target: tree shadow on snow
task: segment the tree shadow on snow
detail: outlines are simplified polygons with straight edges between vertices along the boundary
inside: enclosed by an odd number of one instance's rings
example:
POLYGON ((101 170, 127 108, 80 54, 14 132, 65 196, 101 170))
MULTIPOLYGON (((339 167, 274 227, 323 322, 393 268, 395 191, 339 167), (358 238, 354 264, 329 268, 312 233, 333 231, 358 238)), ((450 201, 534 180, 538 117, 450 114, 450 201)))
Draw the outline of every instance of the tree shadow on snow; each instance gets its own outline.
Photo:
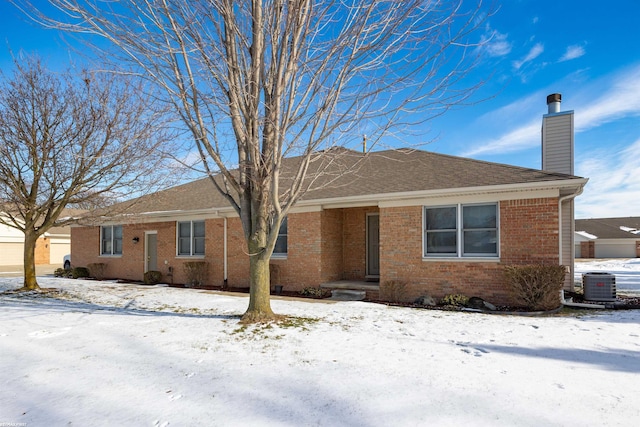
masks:
POLYGON ((28 296, 23 296, 17 297, 13 295, 0 294, 3 309, 8 310, 14 310, 14 317, 30 317, 55 312, 80 312, 90 314, 101 313, 141 316, 168 317, 232 320, 241 318, 243 314, 216 314, 198 313, 196 309, 185 308, 185 312, 179 311, 157 311, 149 309, 130 307, 131 301, 122 307, 118 307, 113 305, 103 305, 81 301, 77 301, 40 296, 36 297, 28 296))
POLYGON ((609 349, 601 351, 596 350, 580 349, 534 348, 516 347, 497 345, 482 345, 482 348, 486 350, 512 354, 521 356, 534 357, 545 359, 552 359, 583 364, 588 364, 597 366, 607 370, 634 373, 640 373, 640 352, 622 349, 609 349))

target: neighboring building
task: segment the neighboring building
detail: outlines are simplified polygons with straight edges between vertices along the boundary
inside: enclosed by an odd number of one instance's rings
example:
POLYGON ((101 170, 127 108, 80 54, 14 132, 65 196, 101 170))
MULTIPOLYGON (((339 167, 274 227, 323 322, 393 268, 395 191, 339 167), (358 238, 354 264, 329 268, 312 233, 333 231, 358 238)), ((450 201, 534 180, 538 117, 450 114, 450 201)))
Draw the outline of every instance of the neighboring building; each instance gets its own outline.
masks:
MULTIPOLYGON (((292 210, 280 231, 281 235, 272 260, 273 270, 272 283, 284 285, 285 289, 297 290, 340 280, 406 282, 405 297, 408 301, 426 293, 438 299, 451 292, 481 297, 499 304, 509 304, 511 296, 503 275, 504 265, 538 263, 568 265, 567 288, 571 287, 573 274, 573 198, 581 193, 587 179, 573 176, 573 112, 559 112, 559 95, 548 99, 549 111, 543 118, 543 171, 406 149, 366 153, 334 148, 324 154, 333 160, 333 172, 326 186, 307 192, 292 210)), ((207 286, 248 287, 249 264, 240 222, 236 213, 215 189, 210 179, 203 179, 137 199, 126 215, 114 217, 98 226, 73 226, 72 231, 72 259, 75 266, 104 262, 107 276, 140 281, 146 270, 162 271, 165 281, 186 282, 184 263, 195 260, 206 262, 208 266, 207 286)), ((297 159, 286 159, 283 171, 297 159)))
POLYGON ((640 257, 640 217, 624 217, 620 218, 600 218, 575 220, 575 245, 576 257, 581 258, 631 258, 640 257))
MULTIPOLYGON (((54 227, 39 238, 36 245, 35 258, 36 265, 47 264, 62 264, 62 260, 65 254, 70 253, 71 243, 71 234, 70 226, 63 227, 54 227)), ((21 231, 0 223, 0 266, 13 266, 22 265, 24 257, 24 235, 21 231)))

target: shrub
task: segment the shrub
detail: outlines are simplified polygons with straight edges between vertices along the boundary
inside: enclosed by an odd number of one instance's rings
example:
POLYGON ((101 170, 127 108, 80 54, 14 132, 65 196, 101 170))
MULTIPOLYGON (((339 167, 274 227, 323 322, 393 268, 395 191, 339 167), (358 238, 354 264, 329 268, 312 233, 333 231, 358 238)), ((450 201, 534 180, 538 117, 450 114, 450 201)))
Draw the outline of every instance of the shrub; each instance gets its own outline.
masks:
POLYGON ((380 287, 380 296, 381 300, 390 302, 395 303, 403 302, 406 298, 406 292, 407 283, 403 281, 395 280, 390 280, 383 283, 380 287))
POLYGON ((203 261, 192 261, 183 263, 183 268, 185 273, 187 277, 187 286, 197 287, 204 286, 207 276, 208 264, 203 261))
POLYGON ((531 310, 551 310, 559 307, 561 305, 559 294, 564 282, 566 273, 566 267, 559 265, 514 265, 505 267, 504 272, 512 291, 514 297, 517 303, 531 310))
POLYGON ((90 277, 89 270, 85 267, 76 267, 71 270, 72 277, 75 279, 82 278, 86 278, 90 277))
POLYGON ((105 278, 105 274, 107 265, 106 263, 91 263, 87 265, 91 277, 92 277, 98 280, 102 280, 105 278))
POLYGON ((56 277, 71 277, 71 272, 68 270, 63 269, 65 268, 55 268, 57 269, 53 272, 53 276, 56 277))
POLYGON ((327 290, 320 287, 306 287, 300 291, 299 292, 300 295, 308 297, 322 298, 328 295, 328 291, 327 290))
POLYGON ((445 295, 441 301, 442 305, 449 306, 461 307, 465 307, 468 303, 469 299, 467 296, 460 294, 449 294, 445 295))
POLYGON ((162 278, 162 273, 159 271, 155 271, 151 270, 144 273, 144 283, 147 284, 152 284, 150 285, 156 284, 160 282, 162 278))

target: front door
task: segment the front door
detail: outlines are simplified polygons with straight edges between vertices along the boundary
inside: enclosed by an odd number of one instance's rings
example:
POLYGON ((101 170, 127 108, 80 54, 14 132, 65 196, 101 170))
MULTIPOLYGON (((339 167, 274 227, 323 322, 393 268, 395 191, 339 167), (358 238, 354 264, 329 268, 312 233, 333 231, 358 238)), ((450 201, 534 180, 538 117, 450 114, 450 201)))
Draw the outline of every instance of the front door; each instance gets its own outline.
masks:
POLYGON ((379 265, 379 214, 367 214, 366 233, 367 233, 366 252, 366 278, 372 280, 379 279, 380 270, 379 265))
POLYGON ((157 271, 157 233, 147 233, 145 237, 146 237, 146 246, 145 250, 146 254, 146 260, 145 271, 157 271))

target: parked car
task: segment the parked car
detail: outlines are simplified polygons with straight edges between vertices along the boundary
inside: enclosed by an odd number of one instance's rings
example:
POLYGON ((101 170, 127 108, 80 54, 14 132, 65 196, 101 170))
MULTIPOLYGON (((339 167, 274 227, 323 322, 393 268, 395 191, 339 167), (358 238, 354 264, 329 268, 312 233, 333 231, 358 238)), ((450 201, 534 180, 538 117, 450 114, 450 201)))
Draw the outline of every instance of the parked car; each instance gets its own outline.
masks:
POLYGON ((68 254, 63 257, 63 265, 65 270, 67 270, 71 269, 71 256, 72 255, 68 254))

